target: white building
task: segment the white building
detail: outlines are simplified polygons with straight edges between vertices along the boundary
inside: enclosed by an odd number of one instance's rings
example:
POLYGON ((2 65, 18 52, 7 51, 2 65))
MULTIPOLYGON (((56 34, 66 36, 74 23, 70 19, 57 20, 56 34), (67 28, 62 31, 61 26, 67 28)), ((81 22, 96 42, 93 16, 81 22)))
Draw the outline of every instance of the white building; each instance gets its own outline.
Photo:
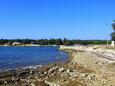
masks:
POLYGON ((11 44, 14 46, 17 45, 21 45, 21 43, 19 42, 15 42, 11 44))

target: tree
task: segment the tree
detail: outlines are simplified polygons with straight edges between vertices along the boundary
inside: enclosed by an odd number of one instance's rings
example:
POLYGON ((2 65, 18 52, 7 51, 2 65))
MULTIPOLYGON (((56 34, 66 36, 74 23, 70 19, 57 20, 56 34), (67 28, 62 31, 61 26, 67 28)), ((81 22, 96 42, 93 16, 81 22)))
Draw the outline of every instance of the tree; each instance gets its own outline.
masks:
POLYGON ((71 45, 69 46, 74 45, 73 41, 71 40, 67 40, 65 44, 66 45, 71 45))
POLYGON ((115 20, 113 20, 112 27, 114 31, 111 33, 111 40, 115 41, 115 20))
POLYGON ((63 45, 66 45, 67 39, 65 37, 63 40, 63 45))
POLYGON ((60 39, 56 39, 56 45, 63 45, 63 41, 60 39))
POLYGON ((115 23, 112 24, 113 30, 115 30, 115 23))
POLYGON ((115 41, 115 32, 112 32, 111 35, 111 40, 115 41))
POLYGON ((56 43, 56 39, 49 39, 49 45, 55 45, 56 43))

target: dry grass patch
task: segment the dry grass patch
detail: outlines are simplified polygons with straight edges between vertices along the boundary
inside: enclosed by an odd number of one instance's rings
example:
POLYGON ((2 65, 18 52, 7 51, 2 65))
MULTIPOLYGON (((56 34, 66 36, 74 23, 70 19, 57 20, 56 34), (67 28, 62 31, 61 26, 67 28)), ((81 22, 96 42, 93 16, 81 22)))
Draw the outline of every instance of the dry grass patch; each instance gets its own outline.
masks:
POLYGON ((82 80, 73 80, 75 81, 70 81, 66 84, 62 85, 65 86, 88 86, 80 81, 82 80))
POLYGON ((76 68, 80 73, 94 73, 95 71, 96 70, 90 69, 90 68, 79 65, 77 65, 76 68))

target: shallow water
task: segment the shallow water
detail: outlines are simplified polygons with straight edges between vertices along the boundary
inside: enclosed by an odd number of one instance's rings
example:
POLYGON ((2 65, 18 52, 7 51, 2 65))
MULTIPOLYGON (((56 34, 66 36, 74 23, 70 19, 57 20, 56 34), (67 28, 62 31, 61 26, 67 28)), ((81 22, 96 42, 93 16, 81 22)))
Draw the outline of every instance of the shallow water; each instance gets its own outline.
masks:
POLYGON ((63 62, 64 61, 67 59, 67 55, 66 53, 62 51, 58 51, 58 48, 60 47, 56 46, 55 47, 53 46, 28 46, 28 47, 26 46, 6 47, 1 46, 0 49, 0 70, 3 69, 1 70, 8 69, 13 69, 19 67, 26 67, 30 66, 39 65, 46 64, 54 62, 59 61, 63 62))

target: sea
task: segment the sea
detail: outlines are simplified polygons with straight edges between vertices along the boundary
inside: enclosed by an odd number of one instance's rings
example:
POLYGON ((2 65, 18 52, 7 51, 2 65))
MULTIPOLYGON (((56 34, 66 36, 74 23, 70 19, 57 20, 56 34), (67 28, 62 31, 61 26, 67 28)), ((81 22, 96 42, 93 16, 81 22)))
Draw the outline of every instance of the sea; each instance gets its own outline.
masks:
POLYGON ((19 68, 22 67, 27 67, 32 66, 41 65, 57 62, 62 62, 66 61, 66 60, 68 56, 66 52, 61 51, 57 50, 59 49, 59 46, 0 46, 0 70, 13 69, 19 68))

